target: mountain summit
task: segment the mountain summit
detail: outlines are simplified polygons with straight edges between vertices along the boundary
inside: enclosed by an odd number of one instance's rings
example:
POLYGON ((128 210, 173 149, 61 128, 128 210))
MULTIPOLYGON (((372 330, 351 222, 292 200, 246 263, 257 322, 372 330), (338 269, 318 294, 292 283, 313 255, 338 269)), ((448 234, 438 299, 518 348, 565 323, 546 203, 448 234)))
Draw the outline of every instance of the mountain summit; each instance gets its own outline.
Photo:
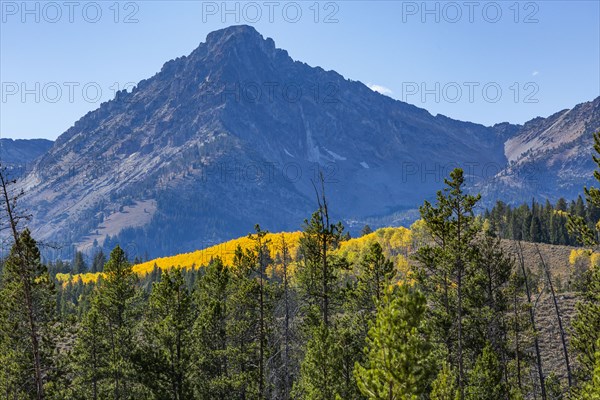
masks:
POLYGON ((473 185, 483 185, 490 178, 485 171, 499 171, 509 165, 505 150, 506 130, 511 138, 526 127, 511 126, 502 130, 454 120, 378 94, 359 82, 348 80, 337 73, 295 61, 270 38, 265 39, 250 26, 234 26, 213 32, 189 55, 167 62, 155 76, 141 81, 131 92, 121 91, 114 98, 83 117, 61 136, 22 181, 27 206, 33 214, 36 237, 74 243, 83 248, 115 239, 132 248, 129 253, 157 256, 196 249, 250 232, 256 222, 271 230, 297 229, 316 206, 313 185, 320 171, 325 179, 327 194, 335 214, 350 225, 363 223, 367 219, 390 223, 434 194, 452 168, 463 165, 473 185))

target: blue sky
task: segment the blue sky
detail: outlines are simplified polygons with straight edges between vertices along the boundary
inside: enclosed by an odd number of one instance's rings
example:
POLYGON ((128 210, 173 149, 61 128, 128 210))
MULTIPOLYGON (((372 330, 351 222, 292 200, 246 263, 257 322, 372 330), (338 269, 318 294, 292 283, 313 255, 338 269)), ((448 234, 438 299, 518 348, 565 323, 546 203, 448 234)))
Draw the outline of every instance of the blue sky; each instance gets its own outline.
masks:
POLYGON ((241 23, 252 25, 265 36, 272 37, 278 47, 286 49, 292 58, 339 72, 347 78, 361 81, 395 98, 450 117, 489 125, 499 122, 521 123, 537 116, 545 116, 600 96, 600 1, 537 1, 458 2, 387 1, 289 2, 285 1, 227 2, 186 1, 26 2, 1 0, 0 79, 2 86, 0 105, 0 136, 15 138, 56 138, 87 112, 113 97, 115 90, 125 88, 156 73, 166 61, 190 53, 213 30, 241 23))

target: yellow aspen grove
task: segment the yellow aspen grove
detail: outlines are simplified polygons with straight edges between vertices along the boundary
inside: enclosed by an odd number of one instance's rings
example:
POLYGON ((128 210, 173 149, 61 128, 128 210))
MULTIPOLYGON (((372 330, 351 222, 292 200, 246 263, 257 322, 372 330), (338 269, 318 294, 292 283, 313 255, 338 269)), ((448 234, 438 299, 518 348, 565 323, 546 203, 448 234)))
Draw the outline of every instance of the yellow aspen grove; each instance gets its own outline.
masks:
MULTIPOLYGON (((239 245, 243 250, 252 248, 256 245, 249 237, 245 236, 199 250, 155 259, 133 266, 133 271, 142 277, 152 272, 155 266, 162 270, 168 270, 174 267, 185 269, 197 268, 208 265, 212 259, 218 257, 222 260, 224 265, 233 265, 235 250, 239 245)), ((345 257, 351 262, 361 256, 363 251, 368 248, 370 244, 376 241, 382 246, 385 256, 393 259, 402 272, 408 272, 408 262, 406 256, 411 250, 411 231, 403 227, 385 227, 377 230, 367 235, 342 242, 336 252, 345 257)), ((265 238, 270 252, 274 257, 280 252, 278 245, 283 235, 287 244, 290 259, 295 261, 301 232, 283 232, 281 233, 266 233, 265 238)), ((62 273, 56 274, 56 278, 64 286, 70 282, 75 283, 80 282, 85 284, 94 283, 101 277, 103 273, 95 273, 74 274, 62 273)), ((266 272, 268 273, 281 274, 279 270, 275 268, 266 272)), ((294 266, 290 265, 289 272, 293 274, 294 266)))

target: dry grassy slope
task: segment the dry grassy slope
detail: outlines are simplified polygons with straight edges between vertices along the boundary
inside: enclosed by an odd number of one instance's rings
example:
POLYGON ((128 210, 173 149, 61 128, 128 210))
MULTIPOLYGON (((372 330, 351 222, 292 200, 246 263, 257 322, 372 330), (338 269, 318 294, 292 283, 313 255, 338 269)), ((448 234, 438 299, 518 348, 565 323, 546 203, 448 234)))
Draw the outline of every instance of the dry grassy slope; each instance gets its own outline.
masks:
MULTIPOLYGON (((544 260, 550 269, 553 279, 559 279, 562 285, 566 287, 572 275, 573 270, 569 263, 569 256, 571 252, 576 247, 544 244, 537 244, 544 260)), ((527 242, 521 242, 525 264, 529 268, 535 273, 539 273, 540 269, 540 259, 536 249, 536 244, 527 242)), ((516 257, 518 247, 516 242, 509 240, 503 240, 502 244, 504 248, 516 257)))
MULTIPOLYGON (((540 339, 540 347, 542 358, 542 365, 545 375, 554 372, 566 387, 567 381, 566 368, 557 317, 551 295, 544 289, 537 304, 535 316, 540 339)), ((573 277, 574 268, 569 264, 569 254, 574 247, 543 244, 538 244, 541 254, 550 270, 555 290, 558 290, 557 286, 562 285, 564 291, 560 291, 557 295, 557 299, 563 324, 567 334, 567 342, 569 337, 570 322, 575 313, 575 305, 577 301, 577 296, 568 286, 573 277)), ((533 273, 541 274, 539 256, 536 249, 536 245, 532 243, 522 242, 523 253, 526 265, 533 273)), ((506 240, 503 245, 507 251, 516 256, 517 243, 506 240)), ((572 367, 575 361, 575 356, 569 353, 572 367)))

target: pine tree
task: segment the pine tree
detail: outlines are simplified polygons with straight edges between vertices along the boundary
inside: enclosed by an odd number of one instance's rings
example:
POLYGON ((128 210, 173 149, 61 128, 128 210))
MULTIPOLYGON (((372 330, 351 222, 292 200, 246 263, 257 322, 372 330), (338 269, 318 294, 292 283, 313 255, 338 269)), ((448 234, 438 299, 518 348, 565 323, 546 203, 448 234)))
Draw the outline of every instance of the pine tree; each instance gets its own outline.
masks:
MULTIPOLYGON (((229 284, 228 294, 229 310, 226 326, 227 343, 228 374, 225 379, 229 382, 232 389, 231 396, 239 398, 265 398, 271 389, 266 383, 266 365, 271 353, 271 348, 269 344, 273 322, 272 317, 272 292, 270 283, 266 279, 265 270, 270 258, 266 246, 263 240, 265 235, 254 237, 255 246, 243 252, 239 245, 235 252, 233 264, 233 270, 229 284)), ((259 234, 263 232, 257 226, 259 234)))
POLYGON ((585 205, 582 197, 580 194, 577 199, 575 205, 573 213, 576 216, 584 218, 586 216, 585 205))
POLYGON ((520 225, 517 218, 517 213, 513 212, 511 215, 509 222, 509 230, 511 234, 510 238, 514 240, 522 240, 522 237, 520 229, 520 225))
POLYGON ((582 294, 582 300, 576 304, 576 316, 571 320, 572 329, 570 341, 572 347, 576 353, 579 366, 577 374, 581 381, 587 381, 591 379, 592 373, 597 362, 597 354, 600 349, 597 345, 600 335, 600 266, 593 266, 586 276, 585 289, 582 294))
POLYGON ((458 398, 458 389, 456 385, 456 374, 448 363, 444 363, 436 378, 432 383, 431 387, 430 400, 453 400, 458 398))
POLYGON ((0 164, 0 207, 5 214, 7 225, 0 228, 8 228, 14 242, 9 255, 3 266, 0 290, 0 302, 4 305, 0 310, 0 350, 5 351, 6 371, 0 369, 0 374, 4 375, 0 381, 9 385, 3 392, 18 398, 23 395, 40 400, 45 398, 45 381, 52 363, 47 354, 54 346, 54 337, 50 333, 56 310, 54 287, 45 267, 41 262, 39 250, 28 229, 19 233, 18 222, 29 217, 18 214, 16 210, 18 201, 24 192, 15 193, 11 186, 17 182, 6 177, 6 169, 0 164))
POLYGON ((557 202, 555 207, 557 211, 562 211, 566 212, 567 210, 567 203, 565 199, 561 197, 557 202))
POLYGON ((351 331, 355 333, 355 342, 363 343, 367 336, 370 325, 374 320, 377 312, 377 306, 383 298, 386 290, 391 284, 396 274, 396 269, 393 262, 385 257, 381 245, 377 242, 373 242, 368 247, 362 257, 357 264, 356 271, 356 283, 354 288, 347 293, 347 304, 345 308, 348 320, 347 324, 352 327, 351 331))
POLYGON ((193 324, 194 314, 191 295, 186 286, 181 269, 175 268, 170 271, 164 271, 159 282, 153 284, 145 316, 140 328, 139 351, 137 355, 138 370, 146 386, 150 387, 156 398, 166 398, 178 400, 190 398, 192 394, 191 389, 192 385, 190 377, 192 363, 191 352, 191 343, 192 339, 190 328, 193 324))
POLYGON ((299 257, 296 274, 304 317, 304 336, 310 339, 306 345, 305 356, 301 366, 301 376, 294 389, 295 393, 307 399, 334 399, 343 385, 343 377, 339 373, 342 361, 337 350, 339 338, 335 328, 336 323, 332 317, 340 308, 343 301, 343 294, 339 275, 341 270, 349 268, 346 260, 333 254, 343 237, 343 227, 341 223, 331 224, 328 205, 324 190, 324 179, 321 175, 321 193, 317 193, 318 210, 313 215, 310 221, 305 220, 305 229, 299 244, 299 257), (321 363, 318 369, 313 367, 315 363, 321 363))
POLYGON ((482 353, 478 358, 471 373, 470 371, 468 384, 465 390, 465 400, 506 400, 507 388, 502 379, 502 368, 494 351, 490 344, 484 348, 482 353))
POLYGON ((93 273, 102 272, 104 265, 106 262, 106 258, 102 249, 100 248, 96 254, 94 256, 92 264, 91 271, 93 273))
POLYGON ((546 377, 546 390, 548 399, 553 400, 563 400, 564 398, 563 393, 563 389, 560 380, 557 375, 553 371, 546 377))
POLYGON ((531 236, 532 232, 532 224, 533 216, 528 207, 527 208, 522 220, 522 224, 521 228, 522 232, 521 234, 522 240, 527 241, 533 241, 531 236))
POLYGON ((344 310, 344 314, 337 323, 334 334, 337 346, 335 348, 335 359, 337 363, 335 368, 338 373, 339 381, 339 387, 338 391, 341 399, 352 399, 359 400, 365 398, 361 393, 357 384, 354 369, 357 362, 362 363, 366 357, 363 351, 365 343, 366 335, 363 328, 361 319, 357 318, 356 314, 352 313, 351 309, 344 310))
POLYGON ((595 365, 591 379, 587 381, 582 385, 581 389, 576 392, 574 398, 578 400, 600 400, 600 338, 596 344, 597 352, 596 350, 595 361, 596 359, 595 365))
POLYGON ((74 377, 73 381, 74 389, 74 397, 78 399, 89 399, 108 398, 113 395, 108 385, 104 383, 106 378, 110 372, 109 366, 110 354, 110 345, 105 330, 106 324, 96 304, 83 317, 79 325, 77 340, 72 354, 73 360, 73 367, 74 377))
POLYGON ((471 351, 479 352, 485 346, 487 342, 491 343, 492 348, 499 356, 505 379, 508 380, 507 367, 508 361, 506 337, 507 335, 506 316, 508 309, 507 295, 509 278, 514 265, 513 260, 504 253, 499 239, 492 236, 488 233, 483 233, 476 243, 477 251, 476 261, 466 280, 465 291, 465 297, 468 304, 469 312, 465 319, 465 338, 471 351))
MULTIPOLYGON (((582 385, 591 380, 596 362, 596 355, 599 349, 596 345, 600 339, 600 267, 594 265, 586 275, 586 281, 582 293, 583 300, 576 305, 577 312, 572 322, 572 330, 571 345, 575 351, 579 362, 579 369, 576 373, 580 380, 582 385)), ((580 196, 570 211, 568 228, 570 233, 586 246, 594 246, 598 245, 596 229, 590 228, 587 224, 583 202, 580 196)), ((593 174, 596 181, 600 182, 600 132, 595 132, 594 137, 594 147, 595 153, 593 160, 597 167, 593 174)), ((591 207, 600 207, 600 189, 592 187, 584 189, 587 204, 591 207)), ((594 221, 597 227, 600 221, 594 221)))
POLYGON ((0 353, 0 382, 2 393, 11 398, 45 398, 47 381, 54 368, 52 354, 56 347, 54 325, 57 321, 56 294, 53 282, 41 262, 40 253, 35 241, 31 236, 29 230, 25 229, 17 238, 3 266, 0 289, 0 353))
POLYGON ((360 236, 364 236, 369 234, 373 232, 372 228, 368 225, 364 225, 364 226, 361 230, 360 236))
POLYGON ((433 370, 432 347, 428 339, 429 330, 425 322, 426 302, 424 295, 409 286, 404 285, 395 288, 387 294, 378 311, 376 321, 369 333, 365 350, 367 357, 365 365, 356 364, 355 371, 357 381, 360 391, 369 399, 416 399, 424 393, 433 370))
POLYGON ((98 292, 98 304, 99 310, 107 322, 107 333, 109 337, 111 352, 111 358, 109 364, 115 398, 128 398, 133 392, 131 386, 134 379, 130 374, 132 373, 131 352, 133 348, 133 329, 139 315, 138 303, 141 294, 136 288, 137 276, 133 271, 131 265, 128 261, 123 250, 117 245, 110 255, 109 259, 104 268, 104 276, 98 292))
MULTIPOLYGON (((585 219, 585 208, 581 196, 579 196, 576 203, 572 204, 570 211, 569 219, 567 228, 572 235, 581 243, 587 246, 593 246, 598 244, 596 229, 592 229, 587 223, 585 219)), ((595 154, 592 158, 597 167, 593 174, 596 181, 600 182, 600 131, 594 134, 594 146, 595 154)), ((584 190, 588 205, 596 208, 600 207, 600 189, 593 187, 585 187, 584 190)), ((600 221, 593 221, 595 228, 600 221)))
POLYGON ((225 400, 231 398, 231 384, 227 380, 229 365, 226 353, 229 339, 227 335, 227 323, 230 311, 229 290, 229 282, 231 278, 230 269, 224 265, 220 258, 214 258, 206 268, 203 275, 198 279, 198 284, 195 294, 195 300, 198 311, 198 315, 194 323, 193 332, 194 341, 193 346, 193 357, 196 361, 193 371, 194 397, 200 399, 212 400, 219 399, 225 400))
POLYGON ((268 297, 268 282, 266 282, 266 270, 267 266, 270 261, 270 253, 267 246, 269 242, 264 238, 269 231, 263 231, 258 224, 255 227, 256 235, 250 235, 251 240, 255 241, 252 257, 255 260, 254 265, 254 273, 258 275, 259 306, 258 327, 258 345, 259 349, 258 370, 259 389, 258 387, 259 398, 265 398, 266 394, 265 381, 265 361, 268 354, 267 345, 268 326, 267 321, 271 315, 272 303, 268 297))
POLYGON ((376 305, 382 298, 386 289, 390 284, 396 272, 393 262, 385 257, 381 245, 377 242, 373 242, 369 247, 367 251, 361 259, 359 272, 357 278, 357 291, 359 295, 360 302, 367 311, 374 313, 376 310, 376 305))
POLYGON ((480 197, 468 195, 464 191, 464 178, 462 169, 454 169, 450 175, 450 179, 445 179, 446 189, 437 193, 437 203, 435 207, 426 201, 420 209, 420 213, 436 243, 436 246, 425 246, 419 249, 416 257, 420 264, 417 269, 417 279, 430 297, 432 304, 432 315, 441 340, 445 343, 447 352, 456 363, 458 371, 458 385, 462 396, 465 380, 465 334, 464 330, 465 316, 465 282, 468 271, 476 260, 477 252, 474 242, 479 229, 475 222, 473 210, 480 197))
MULTIPOLYGON (((96 393, 110 393, 114 399, 127 399, 141 395, 141 388, 137 381, 133 361, 133 351, 135 347, 134 328, 139 319, 141 292, 136 288, 137 278, 121 247, 115 246, 104 269, 104 276, 98 285, 94 294, 90 310, 84 319, 76 346, 80 348, 82 352, 89 351, 96 354, 80 354, 79 358, 80 362, 87 362, 97 356, 96 365, 101 366, 100 375, 95 375, 91 378, 81 378, 82 383, 93 379, 97 386, 96 393), (88 341, 95 340, 97 333, 105 336, 107 351, 100 351, 105 345, 101 344, 97 348, 88 341)), ((84 393, 88 389, 82 386, 84 393)))
POLYGON ((282 322, 281 331, 279 335, 280 339, 280 349, 274 353, 280 355, 280 371, 274 375, 275 385, 275 397, 285 400, 289 400, 293 382, 293 378, 296 374, 296 364, 293 356, 294 352, 294 342, 295 332, 293 325, 295 315, 294 308, 294 293, 290 283, 291 276, 289 268, 291 257, 289 247, 284 234, 281 233, 278 257, 278 264, 281 268, 280 303, 279 310, 279 318, 282 322))
POLYGON ((75 254, 74 260, 73 260, 71 273, 74 274, 79 274, 87 272, 87 268, 86 264, 84 260, 83 253, 79 251, 76 251, 75 254))
POLYGON ((538 216, 532 216, 530 224, 529 233, 528 237, 530 241, 535 242, 541 242, 542 240, 542 233, 541 224, 539 219, 538 216))
POLYGON ((341 224, 330 224, 326 200, 313 215, 310 221, 305 221, 305 230, 299 244, 299 259, 296 274, 300 293, 301 293, 305 311, 315 322, 313 326, 320 326, 322 321, 326 328, 330 327, 332 308, 339 304, 340 291, 339 282, 339 271, 347 266, 345 260, 333 255, 333 251, 338 247, 344 229, 341 224))
POLYGON ((557 213, 552 213, 550 217, 549 224, 549 242, 553 244, 563 244, 563 238, 561 238, 560 222, 560 218, 557 213))
POLYGON ((325 400, 336 399, 340 394, 340 383, 338 367, 339 363, 336 357, 339 353, 336 342, 335 331, 322 324, 318 327, 311 329, 311 338, 305 346, 305 353, 303 361, 301 365, 300 378, 296 385, 294 385, 292 398, 297 398, 309 400, 325 400))

